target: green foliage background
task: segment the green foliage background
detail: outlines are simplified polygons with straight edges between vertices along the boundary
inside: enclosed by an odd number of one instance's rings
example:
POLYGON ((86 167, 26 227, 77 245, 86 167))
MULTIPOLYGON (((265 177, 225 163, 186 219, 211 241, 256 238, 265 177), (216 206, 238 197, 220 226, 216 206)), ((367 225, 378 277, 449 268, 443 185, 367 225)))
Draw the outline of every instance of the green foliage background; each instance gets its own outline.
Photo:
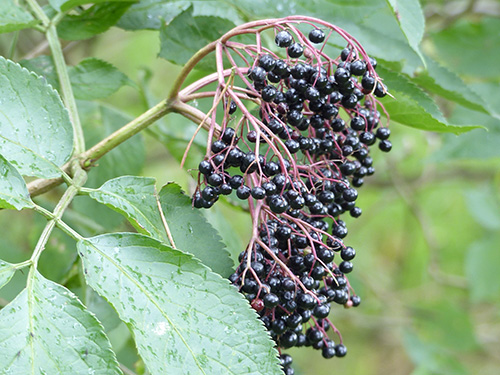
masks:
MULTIPOLYGON (((297 374, 459 374, 496 375, 500 367, 500 73, 500 4, 494 0, 458 1, 426 0, 421 3, 425 20, 425 31, 414 2, 373 0, 243 1, 172 1, 144 0, 134 5, 106 2, 100 5, 121 16, 105 22, 119 25, 106 32, 102 25, 92 23, 92 18, 100 9, 82 10, 82 15, 93 28, 78 31, 76 14, 60 24, 59 33, 65 41, 66 60, 74 66, 90 56, 110 63, 124 73, 113 80, 118 88, 103 84, 102 90, 91 90, 92 77, 85 77, 85 68, 94 61, 89 60, 70 71, 77 95, 89 146, 136 116, 166 95, 180 67, 157 56, 171 57, 172 51, 159 50, 163 21, 174 22, 176 16, 193 2, 195 19, 207 25, 203 17, 220 17, 224 25, 262 18, 300 14, 316 16, 344 28, 363 43, 369 53, 379 59, 380 71, 397 100, 387 106, 394 109, 392 132, 393 151, 387 155, 373 151, 377 172, 360 190, 359 204, 364 213, 358 220, 350 220, 347 242, 358 250, 354 270, 350 279, 363 301, 358 309, 343 310, 335 305, 330 317, 343 334, 349 353, 344 359, 323 360, 318 352, 309 349, 291 350, 297 374), (425 98, 417 86, 428 92, 440 109, 425 107, 432 115, 422 119, 406 110, 425 98), (399 123, 430 129, 446 130, 445 125, 483 127, 458 136, 417 130, 399 123), (99 98, 99 104, 83 101, 99 98), (393 10, 398 9, 400 26, 393 10)), ((168 181, 177 181, 186 192, 193 188, 192 175, 179 167, 178 159, 195 126, 176 115, 169 115, 139 137, 132 139, 101 160, 89 175, 90 186, 97 187, 112 177, 136 174, 156 177, 159 187, 168 181)), ((140 373, 141 364, 129 331, 110 307, 80 281, 74 241, 56 231, 40 261, 40 273, 49 279, 63 284, 77 294, 102 322, 120 362, 140 373)), ((45 221, 31 212, 10 212, 0 211, 0 259, 14 263, 28 259, 45 221)), ((132 230, 122 217, 86 197, 79 197, 65 215, 65 220, 89 237, 117 229, 132 230)), ((235 258, 250 237, 250 219, 241 209, 222 201, 205 213, 235 258)), ((48 53, 39 33, 30 30, 0 34, 0 55, 21 62, 48 53)), ((26 275, 18 271, 11 282, 0 290, 0 303, 3 307, 24 288, 26 275)), ((26 61, 21 64, 46 76, 50 83, 50 66, 26 61)), ((35 200, 46 207, 55 204, 59 195, 57 189, 35 200)), ((187 166, 195 167, 202 154, 193 149, 187 166)), ((187 57, 198 49, 199 39, 186 46, 187 57)), ((190 77, 191 81, 207 73, 200 71, 190 77)), ((175 55, 181 64, 184 56, 175 55)))

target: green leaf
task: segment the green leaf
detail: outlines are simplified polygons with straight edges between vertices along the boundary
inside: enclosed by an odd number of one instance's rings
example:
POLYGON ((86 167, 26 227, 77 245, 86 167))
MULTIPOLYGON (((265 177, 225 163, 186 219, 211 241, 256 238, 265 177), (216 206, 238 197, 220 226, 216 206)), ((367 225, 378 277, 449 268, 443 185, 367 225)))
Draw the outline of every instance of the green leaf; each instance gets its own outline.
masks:
POLYGON ((500 202, 494 187, 490 186, 482 186, 482 185, 473 190, 470 190, 465 193, 468 209, 474 219, 485 228, 492 230, 496 230, 500 229, 500 202))
POLYGON ((0 311, 0 372, 6 374, 121 374, 114 354, 100 324, 93 315, 89 313, 72 292, 62 286, 46 279, 36 271, 25 289, 8 305, 0 311))
POLYGON ((106 2, 136 2, 139 0, 49 0, 49 4, 57 11, 66 11, 70 9, 80 5, 92 3, 94 4, 106 2))
MULTIPOLYGON (((152 178, 129 176, 122 176, 108 181, 97 190, 91 192, 89 196, 99 202, 102 203, 126 216, 133 226, 141 233, 149 235, 161 241, 168 241, 165 229, 160 216, 155 185, 156 180, 152 178)), ((189 251, 186 247, 184 250, 189 251)))
POLYGON ((114 66, 102 60, 95 58, 88 58, 83 60, 77 65, 68 69, 72 86, 74 90, 74 94, 77 99, 90 100, 108 97, 121 87, 129 82, 127 76, 121 72, 114 66))
POLYGON ((59 37, 66 40, 80 40, 90 38, 107 30, 112 26, 116 24, 120 18, 132 4, 130 3, 111 2, 107 3, 96 4, 77 15, 66 15, 57 26, 57 29, 59 37))
POLYGON ((500 19, 496 18, 480 17, 471 21, 465 18, 460 19, 453 25, 437 33, 431 35, 431 39, 437 52, 435 58, 454 71, 462 75, 467 76, 483 78, 493 78, 500 79, 500 71, 498 68, 498 62, 500 59, 500 49, 498 45, 500 25, 500 19))
POLYGON ((0 3, 0 33, 5 33, 23 29, 31 27, 39 23, 39 20, 34 19, 32 15, 14 2, 14 0, 2 0, 0 3))
POLYGON ((58 177, 61 173, 58 167, 64 164, 72 154, 73 148, 73 130, 68 114, 57 93, 41 78, 9 60, 0 57, 0 149, 3 155, 21 174, 46 178, 58 177))
POLYGON ((25 181, 19 173, 4 157, 0 155, 0 208, 5 208, 21 210, 23 208, 28 208, 33 207, 33 203, 30 198, 25 181))
POLYGON ((90 286, 110 302, 123 320, 133 331, 138 351, 151 374, 281 374, 276 357, 277 353, 265 329, 241 294, 226 280, 215 274, 190 255, 171 248, 154 239, 139 234, 127 233, 116 233, 79 241, 78 250, 83 261, 86 278, 90 286))
MULTIPOLYGON (((160 29, 160 43, 161 41, 159 56, 175 64, 182 65, 186 63, 195 53, 206 45, 217 39, 226 32, 235 27, 234 23, 226 19, 212 16, 193 16, 193 7, 190 7, 172 20, 168 25, 163 25, 160 29)), ((201 69, 211 70, 215 67, 215 59, 205 59, 197 66, 201 69)))
POLYGON ((458 134, 475 128, 479 128, 479 125, 469 125, 459 126, 447 124, 446 120, 437 106, 431 98, 417 86, 410 81, 405 75, 393 72, 382 67, 377 67, 378 74, 383 79, 394 99, 387 96, 381 101, 390 116, 390 119, 411 127, 428 131, 447 132, 458 134))
POLYGON ((0 259, 0 288, 1 288, 9 282, 14 275, 16 270, 15 266, 14 265, 4 261, 0 259))
POLYGON ((170 244, 162 217, 164 217, 177 248, 190 253, 194 255, 214 271, 224 276, 228 276, 232 272, 233 264, 228 253, 218 234, 198 210, 192 208, 191 199, 183 194, 179 186, 172 183, 164 186, 158 196, 155 186, 155 180, 151 178, 125 176, 108 181, 97 190, 90 193, 90 197, 125 215, 135 228, 140 232, 151 236, 165 243, 170 244), (160 203, 162 212, 160 212, 160 203))
POLYGON ((243 23, 236 9, 232 7, 231 3, 224 4, 228 6, 220 6, 220 1, 176 1, 154 0, 142 0, 132 6, 120 20, 118 26, 127 30, 150 29, 159 29, 163 23, 168 23, 191 5, 193 6, 193 16, 214 16, 227 19, 231 21, 235 24, 239 24, 243 23))
MULTIPOLYGON (((68 68, 68 72, 73 89, 75 98, 85 100, 90 100, 108 97, 124 85, 131 83, 128 77, 108 62, 95 58, 86 58, 77 65, 68 68)), ((53 62, 51 56, 41 56, 28 60, 22 60, 19 64, 45 78, 50 85, 59 91, 59 83, 53 62)))
POLYGON ((498 233, 487 235, 482 239, 472 244, 469 249, 467 254, 465 266, 466 274, 469 283, 470 299, 474 302, 490 302, 493 300, 497 300, 500 293, 500 280, 498 277, 498 271, 500 268, 500 251, 498 251, 498 245, 500 242, 500 234, 498 233))
POLYGON ((394 13, 396 19, 411 48, 415 51, 425 65, 425 60, 420 49, 420 44, 423 37, 425 26, 425 20, 422 8, 418 0, 387 0, 394 13))
POLYGON ((460 77, 437 62, 427 57, 426 59, 427 65, 427 70, 418 72, 412 80, 427 90, 428 90, 449 100, 453 101, 467 108, 488 114, 491 113, 487 105, 477 93, 464 83, 460 77))
POLYGON ((225 247, 219 235, 198 210, 193 209, 191 199, 183 193, 179 185, 173 183, 169 183, 162 188, 159 194, 159 198, 164 216, 167 222, 175 242, 176 247, 191 253, 215 271, 223 276, 228 276, 232 272, 233 264, 225 247))

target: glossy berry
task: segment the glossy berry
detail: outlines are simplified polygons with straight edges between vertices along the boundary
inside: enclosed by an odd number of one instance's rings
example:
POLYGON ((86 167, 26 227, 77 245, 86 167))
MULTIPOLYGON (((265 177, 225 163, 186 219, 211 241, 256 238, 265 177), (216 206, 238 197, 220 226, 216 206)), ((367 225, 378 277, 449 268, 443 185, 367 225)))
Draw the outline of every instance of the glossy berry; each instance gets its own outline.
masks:
POLYGON ((297 58, 303 55, 304 50, 303 46, 299 43, 294 43, 288 47, 287 52, 288 50, 288 55, 292 58, 297 58))
POLYGON ((282 30, 276 34, 275 41, 278 47, 279 47, 283 48, 288 47, 292 44, 293 40, 293 38, 291 34, 287 31, 286 30, 282 30))
POLYGON ((325 33, 320 29, 314 29, 309 32, 309 40, 313 43, 322 43, 325 39, 325 33))

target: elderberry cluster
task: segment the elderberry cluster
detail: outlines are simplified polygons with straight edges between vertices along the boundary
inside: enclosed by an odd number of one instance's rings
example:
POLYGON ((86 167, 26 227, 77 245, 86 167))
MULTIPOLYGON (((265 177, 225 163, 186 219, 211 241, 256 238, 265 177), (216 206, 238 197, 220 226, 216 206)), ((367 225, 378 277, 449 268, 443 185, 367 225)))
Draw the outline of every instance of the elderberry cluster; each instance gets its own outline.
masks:
MULTIPOLYGON (((369 155, 371 146, 378 142, 379 149, 385 152, 391 151, 389 128, 379 126, 380 116, 378 98, 386 96, 387 90, 375 72, 377 62, 354 43, 349 43, 337 59, 331 59, 315 46, 327 42, 323 29, 314 28, 307 37, 297 31, 280 30, 275 37, 276 46, 286 49, 286 59, 270 52, 257 54, 241 79, 246 86, 238 95, 228 96, 224 102, 225 119, 234 118, 239 108, 243 113, 238 125, 230 127, 226 120, 211 145, 206 159, 199 163, 199 185, 193 197, 194 208, 209 208, 223 195, 249 201, 254 222, 253 235, 248 248, 239 255, 240 264, 229 279, 246 297, 257 312, 280 350, 296 346, 308 346, 320 350, 325 358, 346 356, 346 348, 338 331, 328 318, 331 302, 347 307, 358 306, 361 300, 353 291, 345 275, 353 270, 354 249, 343 242, 348 232, 345 222, 340 217, 347 212, 353 217, 359 217, 363 211, 356 205, 358 187, 362 186, 366 177, 374 174, 373 160, 369 155), (242 107, 242 99, 259 104, 253 115, 242 107), (329 336, 332 332, 338 336, 338 341, 329 336), (334 262, 336 253, 340 259, 334 262)), ((293 374, 290 355, 280 354, 284 374, 293 374)))

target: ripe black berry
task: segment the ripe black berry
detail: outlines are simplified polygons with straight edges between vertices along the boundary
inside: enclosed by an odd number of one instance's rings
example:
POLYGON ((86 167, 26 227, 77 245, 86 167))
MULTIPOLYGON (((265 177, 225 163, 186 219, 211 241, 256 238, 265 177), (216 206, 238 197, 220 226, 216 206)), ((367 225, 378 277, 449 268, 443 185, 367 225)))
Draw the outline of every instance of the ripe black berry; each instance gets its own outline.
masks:
POLYGON ((325 33, 320 29, 314 29, 309 32, 309 40, 314 43, 321 43, 324 41, 325 37, 325 33))
POLYGON ((285 48, 283 47, 288 47, 292 44, 293 40, 293 38, 291 34, 287 31, 286 30, 282 30, 276 34, 275 41, 278 47, 285 48))

